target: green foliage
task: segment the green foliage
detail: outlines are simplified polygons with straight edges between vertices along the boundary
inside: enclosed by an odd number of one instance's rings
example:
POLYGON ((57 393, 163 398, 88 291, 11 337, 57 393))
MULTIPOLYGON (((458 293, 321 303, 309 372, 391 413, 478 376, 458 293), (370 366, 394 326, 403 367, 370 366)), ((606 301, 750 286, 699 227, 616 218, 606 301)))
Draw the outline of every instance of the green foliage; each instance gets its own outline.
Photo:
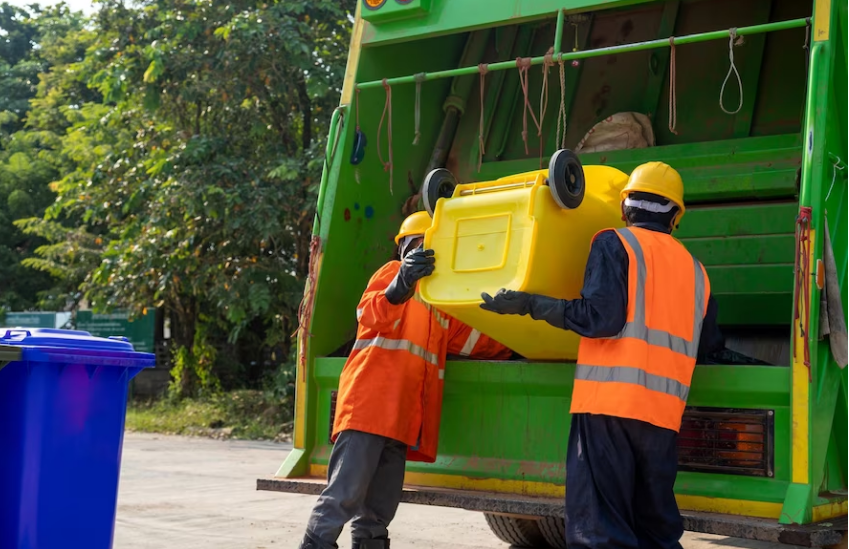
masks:
MULTIPOLYGON (((35 231, 29 232, 15 221, 42 215, 55 198, 49 186, 67 167, 60 150, 62 133, 67 126, 57 114, 56 101, 33 108, 33 104, 45 101, 50 88, 45 72, 59 64, 64 65, 82 60, 92 33, 83 29, 84 20, 80 14, 73 14, 63 4, 43 11, 35 5, 23 10, 4 3, 0 7, 0 126, 0 306, 13 310, 30 310, 41 302, 62 308, 69 293, 58 295, 53 277, 58 271, 45 268, 39 273, 26 267, 41 265, 36 250, 44 249, 45 240, 35 231)), ((66 107, 71 104, 64 99, 61 104, 66 107)), ((66 74, 62 79, 73 80, 66 74)))
POLYGON ((190 393, 194 396, 208 396, 219 391, 221 387, 218 379, 213 371, 216 359, 217 351, 208 341, 205 327, 201 325, 195 333, 192 348, 184 346, 178 347, 174 354, 171 374, 173 379, 169 388, 169 396, 174 397, 188 396, 190 393))
MULTIPOLYGON (((152 305, 162 309, 171 324, 175 350, 172 395, 205 395, 226 384, 258 384, 280 361, 268 357, 288 357, 307 268, 315 199, 322 168, 325 133, 343 78, 354 0, 281 0, 261 4, 247 1, 149 0, 130 5, 117 0, 106 0, 90 22, 60 6, 33 16, 3 5, 0 26, 10 36, 0 51, 0 97, 8 97, 0 106, 0 217, 0 232, 5 225, 27 245, 6 264, 29 275, 14 274, 15 280, 40 279, 40 288, 17 293, 44 306, 88 300, 96 309, 125 308, 137 313, 152 305), (263 365, 241 367, 241 381, 224 372, 235 363, 263 365)), ((12 303, 9 291, 0 289, 0 303, 12 303)))
POLYGON ((187 398, 179 400, 166 399, 153 402, 131 401, 127 409, 126 428, 131 431, 149 432, 220 438, 285 441, 290 438, 293 401, 276 399, 270 392, 258 390, 239 390, 234 392, 220 393, 200 398, 187 398))
POLYGON ((131 401, 128 407, 126 425, 129 430, 225 438, 239 438, 257 440, 288 440, 291 432, 294 408, 295 356, 294 351, 288 358, 289 360, 272 371, 266 372, 259 389, 224 392, 213 391, 194 397, 185 397, 172 393, 166 398, 152 402, 139 400, 131 401))

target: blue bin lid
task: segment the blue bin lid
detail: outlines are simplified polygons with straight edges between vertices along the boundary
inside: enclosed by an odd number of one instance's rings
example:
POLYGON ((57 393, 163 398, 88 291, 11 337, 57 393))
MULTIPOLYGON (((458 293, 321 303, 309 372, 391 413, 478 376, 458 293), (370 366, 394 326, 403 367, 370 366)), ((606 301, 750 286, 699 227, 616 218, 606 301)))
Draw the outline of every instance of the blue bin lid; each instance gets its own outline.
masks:
POLYGON ((106 338, 94 336, 85 331, 65 330, 45 328, 2 328, 0 332, 0 345, 15 346, 21 348, 21 361, 40 361, 63 362, 70 360, 83 360, 87 362, 108 365, 118 365, 132 367, 151 367, 155 365, 155 355, 149 353, 135 352, 133 346, 125 336, 114 336, 106 338))

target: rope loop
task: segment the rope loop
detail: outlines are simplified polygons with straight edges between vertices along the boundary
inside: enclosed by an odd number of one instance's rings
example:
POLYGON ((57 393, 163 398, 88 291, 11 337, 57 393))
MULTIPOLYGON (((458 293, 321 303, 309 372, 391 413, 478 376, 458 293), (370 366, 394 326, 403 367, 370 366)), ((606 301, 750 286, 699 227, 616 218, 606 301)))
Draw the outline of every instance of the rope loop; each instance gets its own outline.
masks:
POLYGON ((392 98, 391 87, 385 77, 382 81, 386 94, 386 100, 379 124, 378 131, 378 139, 377 148, 379 160, 383 164, 384 170, 389 172, 389 184, 390 194, 393 194, 393 162, 392 139, 392 98), (384 161, 383 157, 381 153, 380 138, 385 118, 387 120, 388 161, 384 161))
POLYGON ((558 62, 559 66, 560 94, 560 101, 555 140, 560 149, 564 149, 565 147, 567 116, 565 104, 565 67, 562 53, 560 53, 558 62), (562 137, 561 134, 561 125, 562 127, 562 137))
POLYGON ((828 200, 831 194, 835 184, 838 170, 843 171, 846 167, 846 166, 839 157, 834 157, 837 159, 833 161, 833 178, 827 194, 825 198, 826 202, 828 200))
POLYGON ((414 80, 416 85, 415 92, 414 121, 414 139, 412 145, 416 146, 419 142, 420 136, 420 125, 421 103, 421 84, 425 81, 427 76, 426 73, 418 73, 414 75, 414 80))
POLYGON ((729 70, 723 82, 720 93, 719 100, 719 104, 723 112, 727 114, 732 115, 739 113, 743 105, 743 87, 741 77, 736 67, 734 60, 734 48, 737 37, 737 28, 731 28, 729 31, 729 57, 730 65, 729 70), (737 80, 739 91, 739 103, 737 108, 733 111, 727 110, 724 105, 724 96, 725 88, 733 71, 737 80))
POLYGON ((543 144, 542 127, 548 105, 549 95, 549 88, 548 79, 549 69, 554 65, 553 56, 554 50, 551 46, 544 56, 542 67, 542 83, 540 97, 539 118, 539 122, 537 126, 538 131, 537 135, 539 139, 539 168, 542 169, 542 157, 544 149, 543 144))
POLYGON ((669 103, 668 126, 669 131, 675 135, 679 135, 676 130, 677 124, 677 92, 676 88, 677 74, 676 52, 675 39, 674 35, 669 37, 670 50, 669 83, 669 103))
POLYGON ((479 173, 482 165, 482 159, 485 152, 485 143, 484 136, 485 124, 484 120, 485 112, 485 77, 489 70, 488 68, 488 64, 482 63, 478 65, 479 77, 480 99, 479 135, 478 168, 479 173))
POLYGON ((540 125, 534 113, 529 101, 528 82, 529 78, 528 71, 532 65, 532 61, 531 57, 525 58, 520 57, 516 59, 516 64, 519 72, 520 84, 524 98, 522 139, 524 143, 526 155, 529 154, 528 143, 527 115, 529 111, 533 121, 539 131, 540 125))

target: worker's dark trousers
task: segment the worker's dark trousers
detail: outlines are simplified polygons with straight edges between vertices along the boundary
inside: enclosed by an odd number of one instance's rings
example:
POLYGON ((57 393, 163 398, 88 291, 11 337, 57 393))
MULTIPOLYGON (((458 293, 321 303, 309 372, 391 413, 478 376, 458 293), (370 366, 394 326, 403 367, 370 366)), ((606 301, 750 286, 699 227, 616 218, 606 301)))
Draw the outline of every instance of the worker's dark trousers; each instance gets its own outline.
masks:
POLYGON ((352 519, 352 537, 365 539, 388 538, 387 527, 394 517, 401 497, 405 470, 407 446, 400 441, 354 430, 347 430, 340 433, 332 450, 328 470, 328 484, 320 496, 313 510, 307 525, 307 535, 319 549, 335 549, 337 540, 345 523, 352 519))
POLYGON ((570 549, 682 549, 679 540, 683 533, 683 525, 673 491, 677 470, 676 433, 641 421, 601 415, 573 414, 567 454, 566 473, 566 541, 570 549))

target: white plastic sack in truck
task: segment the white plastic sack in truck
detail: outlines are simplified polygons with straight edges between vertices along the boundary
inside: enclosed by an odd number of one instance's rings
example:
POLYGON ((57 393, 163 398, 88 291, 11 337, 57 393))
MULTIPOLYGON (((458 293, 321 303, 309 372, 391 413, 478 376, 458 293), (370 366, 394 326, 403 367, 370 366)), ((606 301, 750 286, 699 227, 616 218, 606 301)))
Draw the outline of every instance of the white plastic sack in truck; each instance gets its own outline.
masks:
POLYGON ((575 152, 598 152, 629 149, 647 148, 655 145, 655 138, 650 119, 641 113, 633 112, 623 112, 615 114, 596 124, 584 137, 575 148, 575 152))

